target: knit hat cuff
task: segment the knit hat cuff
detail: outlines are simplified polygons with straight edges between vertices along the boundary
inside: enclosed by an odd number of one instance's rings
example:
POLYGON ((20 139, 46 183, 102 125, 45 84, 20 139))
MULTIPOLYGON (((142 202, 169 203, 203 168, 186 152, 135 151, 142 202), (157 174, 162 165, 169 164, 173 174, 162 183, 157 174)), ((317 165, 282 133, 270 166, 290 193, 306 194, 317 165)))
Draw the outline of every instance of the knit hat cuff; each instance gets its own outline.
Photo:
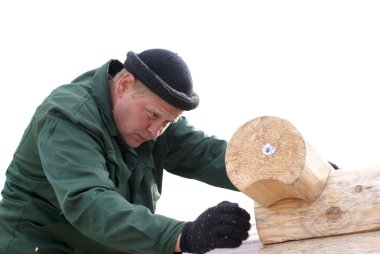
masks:
POLYGON ((191 110, 196 108, 199 104, 199 98, 197 94, 193 92, 189 95, 174 89, 169 85, 154 72, 140 59, 136 53, 131 51, 127 53, 127 58, 124 64, 125 68, 153 92, 170 104, 180 109, 185 110, 191 110))

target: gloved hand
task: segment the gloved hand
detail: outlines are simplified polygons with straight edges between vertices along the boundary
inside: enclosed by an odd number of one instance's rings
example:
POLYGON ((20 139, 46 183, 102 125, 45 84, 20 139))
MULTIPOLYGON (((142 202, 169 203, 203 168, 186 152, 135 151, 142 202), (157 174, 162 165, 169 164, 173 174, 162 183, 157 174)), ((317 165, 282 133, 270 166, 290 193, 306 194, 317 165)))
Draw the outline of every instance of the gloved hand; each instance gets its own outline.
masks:
POLYGON ((194 253, 204 253, 216 248, 235 248, 241 245, 242 241, 248 238, 248 231, 251 225, 249 221, 251 216, 243 209, 238 206, 238 204, 224 201, 213 207, 209 208, 200 215, 195 221, 186 223, 182 231, 180 241, 180 247, 183 252, 194 253))

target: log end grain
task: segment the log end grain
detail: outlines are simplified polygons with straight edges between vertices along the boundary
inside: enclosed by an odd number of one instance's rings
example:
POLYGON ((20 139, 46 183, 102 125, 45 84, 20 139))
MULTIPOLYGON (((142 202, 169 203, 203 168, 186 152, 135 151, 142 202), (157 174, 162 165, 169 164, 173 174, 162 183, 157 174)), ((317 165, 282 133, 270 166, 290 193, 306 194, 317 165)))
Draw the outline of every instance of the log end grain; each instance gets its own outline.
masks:
POLYGON ((309 201, 315 200, 320 193, 327 179, 328 173, 331 168, 326 161, 321 159, 314 149, 304 139, 298 130, 288 121, 277 117, 269 116, 264 116, 253 119, 241 126, 233 135, 228 144, 226 154, 226 160, 227 174, 234 185, 241 191, 262 205, 267 207, 282 199, 291 198, 297 198, 309 201))

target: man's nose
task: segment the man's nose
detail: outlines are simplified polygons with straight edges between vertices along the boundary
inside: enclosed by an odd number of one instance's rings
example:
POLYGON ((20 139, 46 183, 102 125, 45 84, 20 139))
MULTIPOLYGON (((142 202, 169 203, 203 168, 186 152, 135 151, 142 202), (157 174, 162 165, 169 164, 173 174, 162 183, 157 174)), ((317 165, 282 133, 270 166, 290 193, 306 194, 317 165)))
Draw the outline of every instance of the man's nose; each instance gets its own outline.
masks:
POLYGON ((159 122, 155 122, 150 125, 149 125, 148 129, 147 129, 150 134, 153 137, 151 138, 155 138, 161 135, 163 130, 163 125, 159 122))

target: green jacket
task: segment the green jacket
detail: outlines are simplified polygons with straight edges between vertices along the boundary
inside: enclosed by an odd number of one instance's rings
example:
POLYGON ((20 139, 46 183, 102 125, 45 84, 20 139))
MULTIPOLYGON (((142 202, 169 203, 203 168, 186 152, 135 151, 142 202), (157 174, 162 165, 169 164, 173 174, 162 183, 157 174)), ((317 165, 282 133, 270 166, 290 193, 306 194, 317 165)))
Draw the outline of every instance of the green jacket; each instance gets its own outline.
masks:
POLYGON ((53 91, 37 109, 21 140, 6 174, 6 181, 2 194, 3 199, 0 204, 0 254, 45 253, 49 254, 66 253, 142 253, 146 254, 171 253, 176 240, 185 222, 154 214, 156 203, 161 195, 163 169, 180 176, 199 180, 215 186, 236 190, 227 177, 224 161, 226 142, 207 135, 191 126, 184 117, 170 127, 158 139, 142 144, 138 149, 132 149, 126 146, 119 135, 112 117, 108 88, 108 71, 120 65, 120 61, 112 60, 99 68, 85 73, 77 78, 71 83, 60 87, 53 91))

